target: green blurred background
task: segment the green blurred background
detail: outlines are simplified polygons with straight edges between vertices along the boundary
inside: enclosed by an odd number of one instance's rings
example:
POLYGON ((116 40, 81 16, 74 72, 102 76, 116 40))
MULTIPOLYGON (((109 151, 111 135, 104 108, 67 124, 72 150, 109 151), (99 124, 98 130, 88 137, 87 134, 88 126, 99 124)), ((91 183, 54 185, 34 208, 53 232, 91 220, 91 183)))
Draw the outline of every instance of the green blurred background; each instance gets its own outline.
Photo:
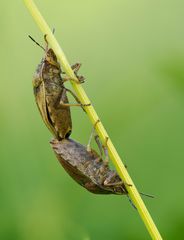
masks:
MULTIPOLYGON (((110 1, 58 0, 48 1, 40 0, 36 2, 41 12, 51 27, 56 29, 56 36, 71 63, 82 62, 81 72, 86 78, 86 83, 83 85, 114 144, 127 165, 130 174, 140 191, 156 195, 155 199, 144 198, 147 206, 164 239, 184 239, 184 195, 183 191, 184 147, 184 41, 183 14, 184 0, 144 0, 138 1, 118 0, 110 1)), ((1 46, 0 129, 0 239, 5 240, 51 240, 75 240, 136 239, 141 240, 150 238, 138 214, 131 206, 126 197, 93 195, 75 183, 65 172, 57 161, 49 145, 51 136, 42 121, 35 103, 32 88, 32 76, 44 52, 28 39, 28 33, 43 45, 43 35, 34 22, 22 1, 1 1, 0 6, 1 46)), ((81 109, 72 108, 73 128, 72 137, 86 145, 91 129, 91 125, 87 117, 81 109)))

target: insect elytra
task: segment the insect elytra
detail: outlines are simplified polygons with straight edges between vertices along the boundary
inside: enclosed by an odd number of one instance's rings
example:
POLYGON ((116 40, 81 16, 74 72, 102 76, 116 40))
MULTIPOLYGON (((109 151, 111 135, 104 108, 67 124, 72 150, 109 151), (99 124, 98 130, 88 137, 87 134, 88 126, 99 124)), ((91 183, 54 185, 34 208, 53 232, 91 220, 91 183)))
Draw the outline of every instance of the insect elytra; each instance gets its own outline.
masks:
MULTIPOLYGON (((48 44, 45 35, 46 47, 44 48, 41 46, 31 37, 30 38, 45 51, 45 55, 42 59, 36 70, 33 80, 33 88, 36 102, 41 115, 44 122, 53 135, 58 139, 68 138, 72 131, 72 122, 71 117, 70 106, 78 106, 82 107, 84 106, 88 106, 91 104, 81 104, 78 98, 72 91, 64 87, 64 82, 70 80, 71 78, 62 76, 63 73, 61 69, 60 65, 57 60, 57 58, 54 52, 51 48, 48 48, 48 44), (78 103, 72 104, 69 103, 67 95, 68 91, 75 99, 78 103)), ((79 83, 84 82, 84 77, 76 75, 77 73, 81 65, 82 64, 76 64, 71 67, 73 68, 79 83)))

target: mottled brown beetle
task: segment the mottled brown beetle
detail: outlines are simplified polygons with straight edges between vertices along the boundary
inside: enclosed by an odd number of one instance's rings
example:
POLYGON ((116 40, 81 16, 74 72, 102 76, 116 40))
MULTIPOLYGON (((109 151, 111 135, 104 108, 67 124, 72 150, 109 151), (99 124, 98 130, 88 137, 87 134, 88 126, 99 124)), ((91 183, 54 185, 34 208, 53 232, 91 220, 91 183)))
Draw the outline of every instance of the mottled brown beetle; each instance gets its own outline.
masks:
MULTIPOLYGON (((53 50, 48 48, 48 45, 45 34, 46 47, 45 49, 30 36, 29 37, 38 45, 45 51, 45 55, 41 62, 38 66, 35 74, 33 80, 33 86, 35 98, 37 105, 43 120, 46 125, 51 132, 57 139, 61 139, 69 137, 71 133, 72 129, 72 124, 71 117, 70 106, 88 106, 91 104, 81 104, 79 100, 75 94, 70 90, 64 87, 64 82, 72 79, 69 77, 64 77, 66 78, 61 77, 62 71, 60 65, 57 60, 57 58, 53 50), (76 104, 69 104, 68 98, 66 94, 69 91, 78 103, 76 104)), ((84 82, 84 78, 77 76, 77 72, 80 68, 80 64, 76 64, 72 66, 78 79, 78 83, 84 82)), ((71 80, 76 81, 76 78, 71 80)))
POLYGON ((103 160, 95 150, 91 149, 91 151, 87 151, 87 147, 71 139, 64 139, 60 141, 55 139, 50 142, 53 149, 59 161, 64 168, 71 177, 78 183, 89 191, 93 193, 100 194, 128 194, 125 185, 120 178, 116 171, 110 169, 107 163, 103 161, 103 160))
MULTIPOLYGON (((115 170, 110 170, 107 158, 106 158, 105 162, 102 158, 96 151, 90 148, 90 152, 86 147, 79 143, 71 139, 64 139, 60 141, 53 139, 50 143, 59 161, 68 174, 79 184, 85 188, 89 191, 96 194, 107 194, 126 195, 128 198, 132 206, 136 209, 135 205, 133 203, 129 197, 128 192, 125 186, 131 186, 131 185, 123 182, 115 170)), ((153 198, 153 196, 140 192, 140 194, 149 197, 153 198)))

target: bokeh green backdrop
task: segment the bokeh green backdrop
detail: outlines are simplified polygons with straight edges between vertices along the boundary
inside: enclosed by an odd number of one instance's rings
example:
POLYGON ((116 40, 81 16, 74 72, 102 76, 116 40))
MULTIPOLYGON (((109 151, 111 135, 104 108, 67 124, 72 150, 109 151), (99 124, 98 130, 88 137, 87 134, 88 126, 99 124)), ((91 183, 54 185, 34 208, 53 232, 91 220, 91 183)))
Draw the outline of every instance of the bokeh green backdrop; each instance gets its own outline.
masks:
MULTIPOLYGON (((35 2, 51 27, 56 29, 56 37, 64 50, 70 62, 74 63, 78 61, 83 63, 81 72, 86 78, 86 83, 83 85, 95 108, 124 162, 128 165, 129 172, 139 190, 156 195, 155 199, 145 199, 146 204, 164 239, 183 239, 184 215, 183 171, 184 167, 184 32, 183 24, 184 20, 184 1, 180 0, 145 0, 135 1, 121 0, 107 1, 61 0, 46 1, 40 0, 35 2)), ((138 214, 130 205, 125 196, 107 196, 93 195, 75 183, 64 171, 57 161, 49 145, 50 134, 44 125, 35 104, 32 89, 32 76, 43 54, 42 50, 27 38, 28 34, 32 35, 39 43, 44 44, 43 35, 39 30, 22 2, 23 1, 1 1, 0 27, 1 31, 0 117, 0 240, 41 240, 75 240, 136 239, 141 240, 150 238, 138 214)), ((88 118, 81 109, 72 108, 73 128, 72 138, 86 144, 91 130, 91 126, 88 118)))

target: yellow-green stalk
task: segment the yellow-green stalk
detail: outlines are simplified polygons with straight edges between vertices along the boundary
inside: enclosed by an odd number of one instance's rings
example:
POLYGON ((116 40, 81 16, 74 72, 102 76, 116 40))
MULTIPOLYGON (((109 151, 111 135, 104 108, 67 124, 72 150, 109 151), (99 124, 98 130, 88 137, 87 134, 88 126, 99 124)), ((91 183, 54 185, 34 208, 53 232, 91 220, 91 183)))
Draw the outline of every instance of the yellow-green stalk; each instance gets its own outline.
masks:
MULTIPOLYGON (((102 142, 106 142, 106 137, 108 137, 107 145, 110 156, 120 176, 124 182, 129 184, 133 186, 127 186, 128 193, 132 201, 135 205, 152 239, 157 240, 161 240, 162 238, 148 211, 137 190, 134 184, 122 162, 120 157, 117 152, 106 131, 101 122, 96 125, 96 130, 102 141, 102 142)), ((74 73, 70 66, 64 53, 58 43, 52 32, 33 1, 31 0, 24 0, 24 2, 30 12, 36 23, 39 27, 43 34, 47 34, 47 39, 51 47, 54 51, 58 58, 58 59, 66 73, 66 74, 72 78, 76 78, 74 73)), ((90 103, 90 102, 86 94, 81 85, 71 81, 71 83, 77 94, 82 103, 86 104, 90 103)), ((92 105, 85 108, 86 111, 92 123, 95 124, 99 119, 99 118, 92 105)))

